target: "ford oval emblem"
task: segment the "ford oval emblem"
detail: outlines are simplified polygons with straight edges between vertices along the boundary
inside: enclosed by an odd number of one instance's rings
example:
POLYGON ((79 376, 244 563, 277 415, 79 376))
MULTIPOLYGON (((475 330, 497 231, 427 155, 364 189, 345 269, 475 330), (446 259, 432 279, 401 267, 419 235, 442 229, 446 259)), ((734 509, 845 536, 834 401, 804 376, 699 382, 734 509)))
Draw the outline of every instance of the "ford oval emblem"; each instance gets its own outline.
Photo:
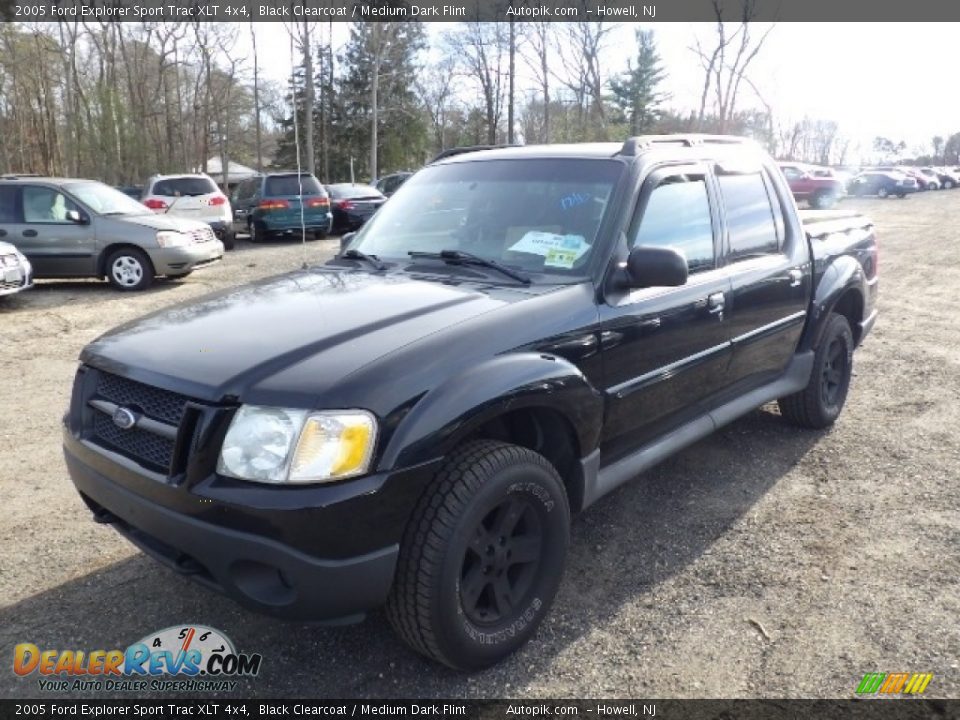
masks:
POLYGON ((114 412, 112 417, 115 425, 121 429, 128 430, 134 427, 137 421, 137 416, 130 409, 123 407, 118 407, 114 412))

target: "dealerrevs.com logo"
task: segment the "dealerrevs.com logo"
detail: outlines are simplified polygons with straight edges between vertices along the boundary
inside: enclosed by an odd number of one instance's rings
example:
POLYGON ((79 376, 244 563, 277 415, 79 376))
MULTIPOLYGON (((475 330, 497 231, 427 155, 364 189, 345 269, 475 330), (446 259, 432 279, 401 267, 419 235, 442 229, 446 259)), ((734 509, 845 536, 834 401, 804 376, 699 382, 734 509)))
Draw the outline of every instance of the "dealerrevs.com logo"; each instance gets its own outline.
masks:
POLYGON ((251 677, 259 674, 262 658, 260 654, 238 653, 229 639, 216 629, 199 625, 170 627, 149 635, 123 650, 70 650, 42 649, 34 643, 20 643, 14 647, 13 671, 23 678, 36 676, 39 690, 54 692, 79 691, 227 691, 235 689, 238 677, 251 677))

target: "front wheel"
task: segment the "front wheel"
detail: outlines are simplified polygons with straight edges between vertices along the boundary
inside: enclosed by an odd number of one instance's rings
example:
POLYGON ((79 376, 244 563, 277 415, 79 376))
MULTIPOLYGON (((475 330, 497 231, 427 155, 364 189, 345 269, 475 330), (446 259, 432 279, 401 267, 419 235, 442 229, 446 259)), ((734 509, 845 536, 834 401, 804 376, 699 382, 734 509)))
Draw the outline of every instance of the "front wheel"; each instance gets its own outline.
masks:
POLYGON ((943 189, 951 189, 954 187, 954 183, 952 181, 948 180, 943 183, 943 189))
POLYGON ((779 399, 778 403, 782 416, 797 426, 815 429, 823 429, 833 424, 839 416, 845 402, 851 381, 854 343, 847 317, 831 312, 821 340, 815 352, 813 369, 807 387, 795 394, 779 399))
POLYGON ((813 197, 810 204, 815 209, 829 209, 836 203, 836 197, 832 194, 828 192, 822 192, 813 197))
POLYGON ((884 198, 888 197, 889 193, 889 192, 886 187, 882 187, 880 188, 879 188, 877 193, 879 198, 884 198))
POLYGON ((532 637, 553 601, 562 576, 569 539, 570 512, 563 483, 553 466, 542 456, 524 447, 481 439, 466 444, 453 452, 419 501, 401 543, 395 583, 387 605, 387 615, 397 634, 414 650, 455 669, 472 670, 493 665, 517 650, 532 637))
POLYGON ((107 277, 110 283, 116 288, 123 291, 137 291, 146 289, 151 285, 154 279, 154 271, 151 261, 144 252, 135 248, 121 248, 111 253, 106 262, 107 277))

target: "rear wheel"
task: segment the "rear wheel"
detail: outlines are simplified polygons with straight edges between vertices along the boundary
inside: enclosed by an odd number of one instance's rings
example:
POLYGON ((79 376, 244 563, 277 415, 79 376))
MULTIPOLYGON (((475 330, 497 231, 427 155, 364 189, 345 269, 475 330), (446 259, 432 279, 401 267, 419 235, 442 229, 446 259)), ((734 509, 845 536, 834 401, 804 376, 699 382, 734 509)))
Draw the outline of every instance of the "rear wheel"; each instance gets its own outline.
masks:
POLYGON ((251 243, 256 243, 264 241, 267 239, 267 233, 265 227, 258 221, 251 221, 249 228, 249 239, 251 243))
POLYGON ((807 428, 820 429, 831 426, 840 415, 846 399, 851 379, 854 343, 849 323, 845 317, 833 312, 829 318, 820 343, 815 352, 814 365, 808 385, 802 391, 777 400, 782 416, 794 424, 807 428))
POLYGON ((454 451, 419 501, 401 544, 395 583, 387 605, 387 616, 399 636, 414 650, 456 669, 478 669, 497 663, 530 640, 549 608, 560 584, 569 538, 569 508, 563 484, 555 469, 545 458, 529 449, 499 442, 483 440, 471 442, 454 451))
POLYGON ((144 252, 135 248, 120 248, 109 255, 106 264, 106 271, 108 279, 115 288, 124 291, 137 291, 145 289, 152 284, 154 277, 154 271, 151 261, 144 252))
POLYGON ((224 246, 225 250, 230 250, 234 249, 235 245, 235 232, 231 229, 229 229, 224 232, 222 242, 224 246))
POLYGON ((836 200, 834 195, 828 192, 820 192, 811 198, 811 206, 816 209, 827 209, 831 207, 835 204, 836 200))
POLYGON ((951 189, 955 186, 954 185, 953 181, 949 180, 945 180, 943 184, 943 189, 951 189))

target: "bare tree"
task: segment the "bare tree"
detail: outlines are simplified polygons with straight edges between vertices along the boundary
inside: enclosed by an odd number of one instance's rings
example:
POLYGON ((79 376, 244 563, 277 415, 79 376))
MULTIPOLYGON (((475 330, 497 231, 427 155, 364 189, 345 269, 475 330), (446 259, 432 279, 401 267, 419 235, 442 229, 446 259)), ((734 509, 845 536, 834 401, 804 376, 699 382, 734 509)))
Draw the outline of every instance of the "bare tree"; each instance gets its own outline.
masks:
POLYGON ((479 89, 483 104, 487 137, 488 144, 496 144, 504 98, 503 86, 504 64, 509 61, 505 56, 508 52, 508 32, 501 23, 491 22, 470 22, 460 23, 460 31, 449 32, 445 37, 448 55, 458 59, 462 73, 474 81, 479 89))
POLYGON ((539 84, 542 97, 543 111, 542 124, 543 142, 549 143, 551 139, 550 105, 551 101, 550 92, 550 74, 549 61, 550 49, 553 27, 550 22, 534 22, 529 24, 529 31, 525 33, 521 47, 521 55, 530 69, 539 84))
POLYGON ((697 37, 691 49, 698 57, 704 70, 704 78, 698 115, 698 129, 703 129, 709 96, 712 87, 719 132, 727 132, 729 124, 735 113, 741 84, 747 81, 746 72, 776 25, 772 24, 757 39, 753 36, 751 23, 757 12, 757 0, 740 0, 740 20, 731 31, 724 19, 724 0, 711 0, 716 19, 715 28, 715 39, 711 49, 706 49, 697 37))

